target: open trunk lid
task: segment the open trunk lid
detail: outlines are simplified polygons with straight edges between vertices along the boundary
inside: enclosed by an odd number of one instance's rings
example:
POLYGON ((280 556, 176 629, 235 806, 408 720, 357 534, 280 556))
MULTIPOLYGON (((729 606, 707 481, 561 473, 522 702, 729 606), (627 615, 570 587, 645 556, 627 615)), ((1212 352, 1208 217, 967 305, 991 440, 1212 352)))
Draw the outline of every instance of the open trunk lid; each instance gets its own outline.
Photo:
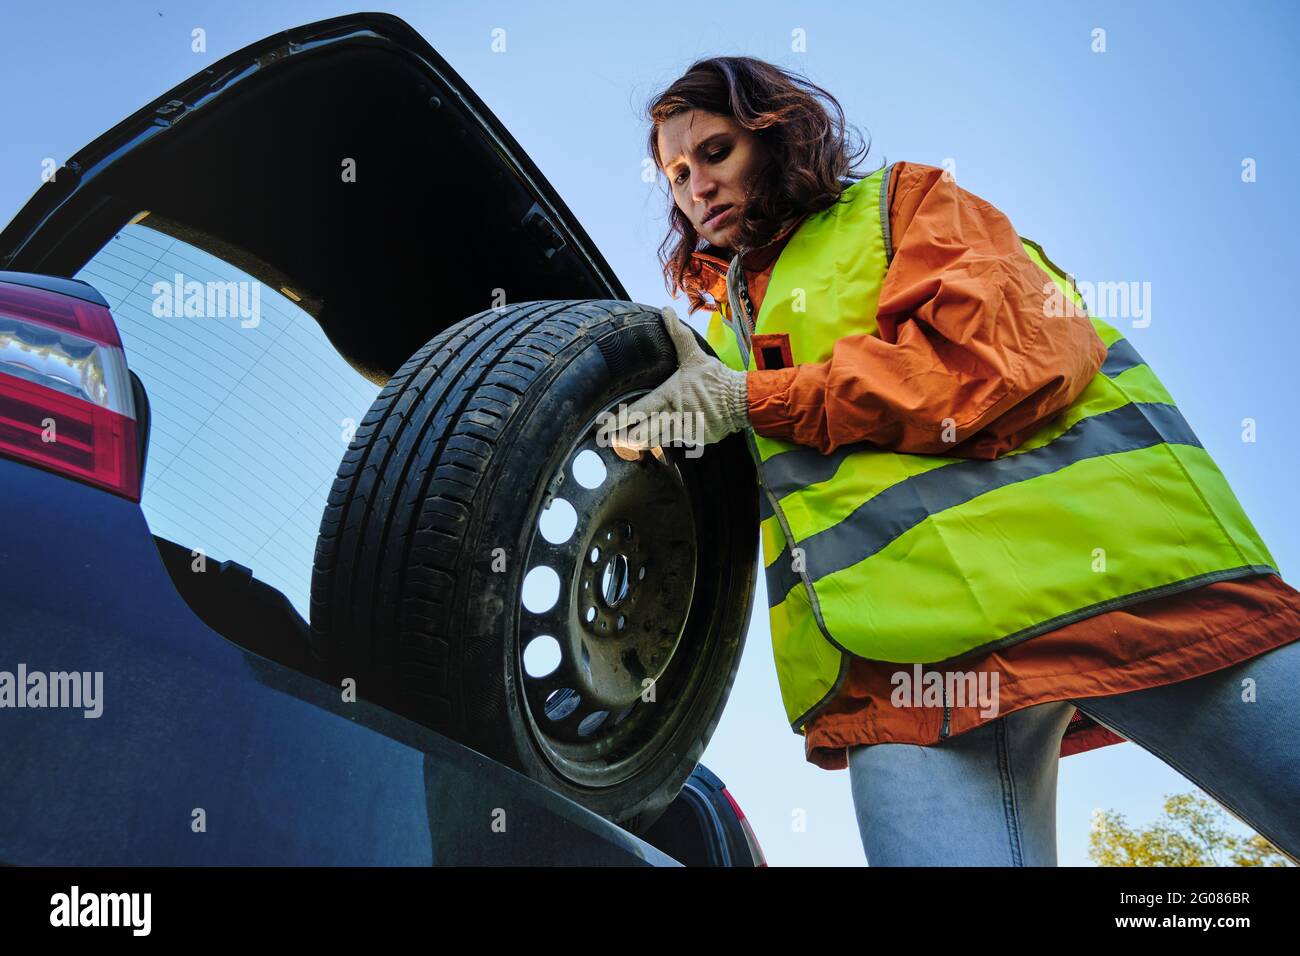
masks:
POLYGON ((467 315, 504 304, 535 299, 626 298, 626 292, 575 218, 508 131, 422 37, 398 17, 367 12, 325 20, 273 35, 221 60, 172 89, 83 148, 43 185, 0 235, 0 268, 71 277, 128 222, 140 222, 208 251, 294 299, 314 317, 350 364, 379 384, 430 337, 467 315))

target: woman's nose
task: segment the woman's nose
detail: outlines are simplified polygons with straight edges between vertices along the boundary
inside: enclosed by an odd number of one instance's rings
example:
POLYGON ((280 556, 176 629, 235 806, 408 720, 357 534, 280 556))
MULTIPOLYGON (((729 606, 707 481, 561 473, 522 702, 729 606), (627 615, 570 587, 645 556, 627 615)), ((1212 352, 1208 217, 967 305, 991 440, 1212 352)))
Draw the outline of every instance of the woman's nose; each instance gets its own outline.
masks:
POLYGON ((691 182, 693 199, 697 202, 702 202, 712 197, 716 191, 716 181, 706 173, 700 172, 692 174, 691 182))

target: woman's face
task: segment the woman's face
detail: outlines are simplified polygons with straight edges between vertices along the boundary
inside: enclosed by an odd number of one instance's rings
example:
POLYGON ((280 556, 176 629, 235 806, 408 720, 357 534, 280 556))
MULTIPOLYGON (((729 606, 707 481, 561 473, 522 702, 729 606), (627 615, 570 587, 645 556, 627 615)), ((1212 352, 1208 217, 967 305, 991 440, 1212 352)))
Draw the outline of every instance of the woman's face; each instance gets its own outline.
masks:
POLYGON ((658 131, 658 148, 676 205, 705 239, 721 248, 729 248, 737 230, 741 212, 749 195, 749 186, 767 159, 767 151, 757 136, 730 117, 693 109, 674 116, 663 122, 658 131))

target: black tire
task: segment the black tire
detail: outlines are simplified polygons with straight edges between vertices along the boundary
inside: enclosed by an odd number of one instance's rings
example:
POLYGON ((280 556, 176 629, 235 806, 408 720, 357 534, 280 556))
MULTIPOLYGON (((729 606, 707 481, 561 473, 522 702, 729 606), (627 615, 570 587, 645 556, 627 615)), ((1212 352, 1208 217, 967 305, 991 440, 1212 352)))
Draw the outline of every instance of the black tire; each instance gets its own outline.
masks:
POLYGON ((570 543, 554 547, 538 531, 537 519, 592 417, 661 383, 677 367, 657 309, 619 301, 535 301, 484 312, 448 328, 408 360, 383 389, 358 429, 338 471, 320 527, 311 592, 311 643, 320 674, 357 679, 357 694, 433 728, 516 769, 628 829, 643 833, 676 796, 697 763, 718 721, 737 670, 753 602, 759 503, 753 465, 740 434, 690 457, 680 447, 669 449, 670 466, 648 456, 633 465, 609 456, 610 478, 593 493, 574 480, 563 493, 588 502, 604 524, 580 516, 570 543), (534 555, 577 549, 584 535, 621 528, 634 545, 610 544, 602 573, 610 598, 591 598, 599 560, 559 568, 561 598, 545 617, 520 606, 525 574, 534 555), (520 637, 535 640, 539 623, 571 620, 557 670, 586 682, 552 692, 525 671, 520 637), (552 718, 574 702, 591 709, 610 699, 623 708, 628 684, 653 664, 653 700, 628 701, 616 719, 610 707, 587 714, 578 730, 552 718), (632 581, 629 562, 649 561, 648 583, 632 581))

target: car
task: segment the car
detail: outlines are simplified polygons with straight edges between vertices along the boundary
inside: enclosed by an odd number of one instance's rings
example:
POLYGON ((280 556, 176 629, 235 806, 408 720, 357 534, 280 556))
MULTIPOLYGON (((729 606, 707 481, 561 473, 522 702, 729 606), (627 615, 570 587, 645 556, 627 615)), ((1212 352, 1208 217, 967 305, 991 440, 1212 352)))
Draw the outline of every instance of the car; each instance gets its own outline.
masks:
POLYGON ((63 164, 0 234, 0 469, 9 507, 0 555, 7 611, 0 648, 26 675, 102 675, 102 711, 16 705, 0 754, 9 807, 0 817, 0 860, 9 863, 673 863, 764 866, 761 848, 734 799, 699 760, 728 699, 752 609, 757 565, 757 480, 739 435, 692 457, 673 449, 629 463, 597 440, 602 415, 656 386, 676 365, 658 310, 632 302, 591 239, 510 134, 428 43, 398 17, 366 13, 328 19, 271 36, 219 61, 122 121, 63 164))

